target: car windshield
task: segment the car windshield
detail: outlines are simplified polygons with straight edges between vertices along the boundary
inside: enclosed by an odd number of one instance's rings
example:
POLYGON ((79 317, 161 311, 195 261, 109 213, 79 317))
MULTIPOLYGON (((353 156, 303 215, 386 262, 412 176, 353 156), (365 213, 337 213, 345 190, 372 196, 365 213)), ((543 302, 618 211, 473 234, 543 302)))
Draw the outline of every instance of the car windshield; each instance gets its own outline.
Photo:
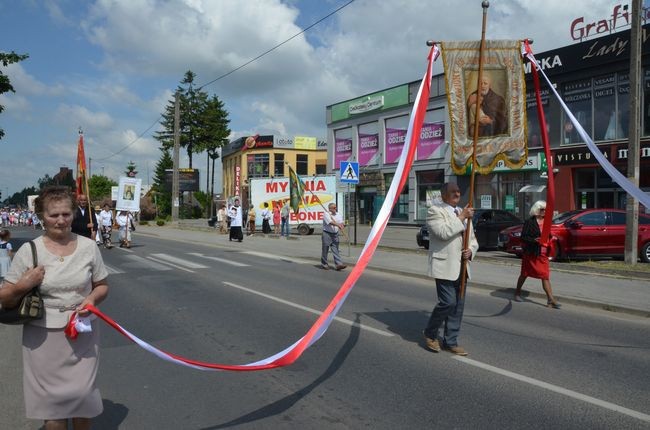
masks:
POLYGON ((582 212, 582 210, 575 210, 573 211, 566 212, 556 215, 553 219, 553 224, 560 224, 575 215, 582 212))

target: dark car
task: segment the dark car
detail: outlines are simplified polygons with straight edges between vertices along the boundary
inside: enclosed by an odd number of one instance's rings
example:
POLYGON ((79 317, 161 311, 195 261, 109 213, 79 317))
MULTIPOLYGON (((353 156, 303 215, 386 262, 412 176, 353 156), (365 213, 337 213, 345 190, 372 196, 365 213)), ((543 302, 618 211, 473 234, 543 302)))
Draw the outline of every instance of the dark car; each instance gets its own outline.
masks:
MULTIPOLYGON (((496 209, 475 209, 472 224, 473 230, 481 249, 496 249, 498 244, 499 232, 508 227, 515 226, 521 226, 524 222, 508 211, 496 209)), ((429 237, 426 223, 420 229, 416 235, 417 245, 429 249, 429 237)))
MULTIPOLYGON (((587 209, 566 212, 556 216, 553 220, 551 227, 551 234, 556 238, 552 257, 556 259, 566 259, 573 258, 578 259, 600 257, 624 257, 626 226, 626 211, 617 209, 587 209)), ((504 229, 499 236, 499 249, 520 256, 522 252, 521 241, 521 226, 504 229)), ((650 216, 643 214, 639 214, 638 243, 639 256, 643 262, 650 262, 650 216)))

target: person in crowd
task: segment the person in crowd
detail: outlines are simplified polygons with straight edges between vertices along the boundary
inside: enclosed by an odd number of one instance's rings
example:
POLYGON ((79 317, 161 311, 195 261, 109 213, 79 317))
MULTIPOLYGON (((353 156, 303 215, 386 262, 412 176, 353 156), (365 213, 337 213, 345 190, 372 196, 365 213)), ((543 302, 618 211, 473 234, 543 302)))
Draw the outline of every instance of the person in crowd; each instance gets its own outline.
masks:
POLYGON ((236 240, 241 243, 243 239, 242 225, 243 221, 242 210, 239 199, 234 199, 234 205, 230 207, 228 214, 230 221, 230 228, 229 241, 236 240))
POLYGON ((108 295, 107 271, 98 248, 91 239, 71 233, 71 226, 76 208, 75 198, 68 188, 56 186, 43 189, 35 202, 35 209, 45 226, 45 233, 34 240, 38 261, 38 267, 32 267, 32 252, 29 244, 24 244, 16 253, 10 269, 0 289, 0 304, 4 307, 15 307, 24 294, 39 284, 45 307, 43 318, 24 324, 22 336, 23 372, 23 388, 26 414, 29 419, 44 420, 44 430, 66 429, 70 418, 75 430, 91 429, 91 419, 102 413, 103 408, 101 395, 95 384, 98 365, 100 327, 98 321, 90 321, 92 331, 81 333, 74 342, 66 337, 64 330, 73 312, 77 312, 82 317, 90 316, 86 305, 98 306, 108 295))
POLYGON ((36 213, 37 212, 33 212, 32 215, 32 226, 34 230, 39 229, 43 229, 42 223, 41 222, 36 213))
POLYGON ((289 201, 285 200, 283 206, 281 210, 281 236, 289 237, 290 227, 290 210, 289 201))
POLYGON ((11 237, 10 231, 6 229, 2 229, 0 232, 0 280, 4 278, 9 270, 11 264, 11 260, 13 255, 13 249, 11 244, 9 241, 11 237))
POLYGON ((94 235, 98 230, 98 223, 94 209, 88 205, 88 200, 87 196, 83 194, 79 194, 77 198, 77 204, 78 204, 72 224, 72 232, 92 239, 94 235))
POLYGON ((524 301, 521 296, 523 284, 528 277, 536 278, 541 280, 542 287, 547 297, 547 306, 555 309, 559 309, 560 305, 554 297, 550 281, 550 267, 548 255, 550 250, 550 245, 542 247, 540 243, 542 227, 546 209, 546 202, 541 200, 534 203, 529 212, 530 216, 524 223, 521 234, 521 238, 523 251, 520 275, 517 282, 514 300, 518 302, 524 301))
POLYGON ((264 206, 264 208, 261 213, 262 219, 262 232, 265 234, 269 234, 271 231, 270 225, 270 221, 272 217, 272 213, 269 209, 269 205, 266 201, 263 206, 264 206))
POLYGON ((479 137, 497 136, 506 133, 508 128, 505 101, 502 96, 493 91, 491 77, 487 74, 482 74, 480 89, 469 95, 467 102, 468 116, 469 121, 468 126, 468 132, 471 137, 474 131, 474 121, 478 118, 479 126, 479 137), (477 104, 479 109, 476 112, 477 104))
POLYGON ((472 219, 474 211, 471 207, 459 208, 461 193, 457 183, 447 182, 441 188, 441 201, 435 203, 429 207, 427 215, 427 225, 429 233, 429 276, 435 278, 438 301, 433 310, 427 325, 423 332, 426 347, 436 353, 440 351, 441 347, 438 337, 439 330, 444 325, 442 347, 452 353, 457 355, 464 356, 468 354, 463 347, 458 345, 458 340, 464 308, 465 297, 460 298, 461 272, 461 263, 466 265, 466 279, 469 279, 469 263, 478 250, 478 243, 471 227, 469 231, 469 238, 468 247, 463 247, 463 238, 467 225, 467 221, 472 219))
POLYGON ((131 232, 133 229, 133 218, 130 212, 123 210, 121 210, 116 218, 116 220, 119 230, 119 235, 120 247, 131 248, 131 232))
POLYGON ((341 270, 347 267, 341 260, 339 252, 339 235, 341 230, 345 228, 345 225, 341 214, 337 212, 337 205, 331 202, 328 206, 328 212, 325 212, 323 218, 322 248, 321 261, 321 268, 327 270, 329 269, 328 260, 328 253, 331 250, 335 265, 336 270, 341 270))
POLYGON ((104 245, 108 250, 112 248, 111 238, 113 222, 113 214, 108 204, 104 204, 102 211, 100 212, 100 216, 102 236, 102 241, 104 245))
POLYGON ((250 204, 248 214, 248 232, 249 236, 253 236, 255 234, 256 222, 256 211, 254 206, 250 204))
POLYGON ((222 204, 218 211, 217 212, 217 221, 219 225, 219 231, 222 235, 226 233, 228 229, 227 225, 227 221, 226 206, 222 204))
POLYGON ((279 235, 281 234, 281 209, 279 203, 274 204, 273 213, 274 234, 279 235))

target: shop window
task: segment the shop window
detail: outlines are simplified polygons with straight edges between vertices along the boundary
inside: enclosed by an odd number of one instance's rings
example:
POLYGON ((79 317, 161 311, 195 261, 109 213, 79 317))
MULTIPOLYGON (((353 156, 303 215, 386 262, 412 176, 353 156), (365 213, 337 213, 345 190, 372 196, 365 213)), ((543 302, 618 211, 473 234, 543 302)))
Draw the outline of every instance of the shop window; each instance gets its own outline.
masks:
POLYGON ((327 167, 325 162, 321 163, 323 164, 316 164, 316 174, 319 175, 323 175, 327 173, 327 167))
MULTIPOLYGON (((539 148, 543 147, 542 137, 539 122, 537 110, 537 103, 535 93, 533 92, 527 94, 527 120, 528 142, 528 148, 539 148)), ((549 132, 548 122, 549 120, 549 89, 544 89, 541 94, 542 107, 547 123, 547 132, 549 132)))
POLYGON ((262 154, 254 154, 248 155, 247 161, 248 165, 248 178, 269 177, 269 153, 264 153, 262 154))
POLYGON ((298 154, 296 158, 296 173, 299 175, 308 175, 308 155, 304 154, 298 154))
POLYGON ((614 85, 615 79, 614 74, 594 79, 593 103, 594 109, 594 128, 592 137, 594 141, 608 140, 612 140, 616 138, 617 121, 616 108, 616 97, 617 91, 614 85))
POLYGON ((644 91, 644 95, 643 100, 644 100, 642 112, 643 118, 643 136, 650 136, 650 70, 646 70, 645 73, 644 91))
MULTIPOLYGON (((404 186, 404 187, 401 193, 398 197, 397 202, 394 207, 391 213, 391 219, 402 220, 408 220, 408 181, 404 186)), ((394 176, 394 174, 385 174, 385 185, 387 191, 389 189, 394 176)))
POLYGON ((628 73, 618 75, 617 98, 617 108, 618 116, 616 138, 619 139, 625 139, 628 137, 629 119, 629 90, 630 92, 628 77, 628 73))
MULTIPOLYGON (((583 80, 565 84, 563 97, 565 102, 577 120, 585 130, 589 136, 593 136, 592 131, 592 103, 591 80, 583 80)), ((582 139, 573 125, 569 118, 565 114, 564 118, 563 141, 564 144, 582 143, 582 139)))
POLYGON ((274 153, 274 176, 278 177, 282 177, 285 176, 284 173, 284 154, 280 154, 276 153, 275 155, 274 153))
POLYGON ((581 169, 576 171, 576 188, 581 189, 586 189, 584 188, 593 189, 594 187, 594 171, 591 169, 581 169))
POLYGON ((421 171, 416 173, 417 183, 417 219, 424 221, 427 215, 428 207, 434 203, 435 199, 440 197, 440 189, 444 181, 444 170, 431 170, 427 171, 421 171))
POLYGON ((378 121, 358 125, 358 158, 359 166, 378 165, 380 155, 379 146, 378 121))

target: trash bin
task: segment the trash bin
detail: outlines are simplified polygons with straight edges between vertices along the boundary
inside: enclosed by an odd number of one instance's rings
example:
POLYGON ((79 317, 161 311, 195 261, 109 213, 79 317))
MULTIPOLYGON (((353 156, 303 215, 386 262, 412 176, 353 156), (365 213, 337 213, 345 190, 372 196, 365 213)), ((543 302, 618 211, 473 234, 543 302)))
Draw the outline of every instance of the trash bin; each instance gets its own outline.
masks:
POLYGON ((208 219, 208 225, 211 227, 215 227, 215 225, 217 221, 217 217, 215 216, 208 219))

